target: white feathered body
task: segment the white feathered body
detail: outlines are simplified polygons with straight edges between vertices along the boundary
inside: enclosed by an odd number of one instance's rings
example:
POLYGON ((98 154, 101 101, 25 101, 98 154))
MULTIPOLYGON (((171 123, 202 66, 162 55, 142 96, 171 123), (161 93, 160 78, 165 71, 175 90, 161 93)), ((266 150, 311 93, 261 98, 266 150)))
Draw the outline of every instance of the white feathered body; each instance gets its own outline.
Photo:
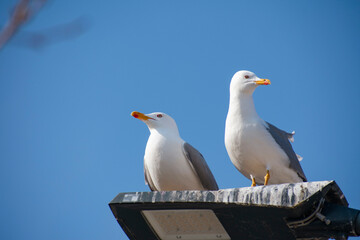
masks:
POLYGON ((251 179, 251 175, 254 177, 257 184, 264 184, 264 177, 266 174, 266 170, 270 170, 270 178, 268 184, 276 184, 294 182, 302 182, 302 179, 298 176, 296 172, 289 168, 290 160, 286 154, 276 142, 266 128, 266 123, 257 115, 252 98, 235 99, 231 99, 228 113, 226 121, 225 134, 225 145, 230 158, 235 167, 247 178, 251 179))
POLYGON ((149 171, 149 174, 156 188, 161 191, 184 190, 196 189, 199 190, 204 190, 204 189, 194 170, 182 151, 184 142, 178 135, 165 136, 155 131, 152 131, 149 137, 146 147, 144 159, 144 163, 149 171))

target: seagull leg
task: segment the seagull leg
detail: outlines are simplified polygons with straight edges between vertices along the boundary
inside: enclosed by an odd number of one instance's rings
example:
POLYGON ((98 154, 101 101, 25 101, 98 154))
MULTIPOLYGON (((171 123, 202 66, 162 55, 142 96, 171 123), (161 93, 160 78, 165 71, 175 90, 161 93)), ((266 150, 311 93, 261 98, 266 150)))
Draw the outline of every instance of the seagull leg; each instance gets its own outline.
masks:
POLYGON ((254 179, 253 175, 250 175, 252 182, 252 183, 251 187, 255 187, 256 186, 255 177, 254 179))
POLYGON ((265 180, 264 185, 268 185, 268 181, 270 178, 270 174, 269 170, 266 171, 267 173, 264 178, 265 180))

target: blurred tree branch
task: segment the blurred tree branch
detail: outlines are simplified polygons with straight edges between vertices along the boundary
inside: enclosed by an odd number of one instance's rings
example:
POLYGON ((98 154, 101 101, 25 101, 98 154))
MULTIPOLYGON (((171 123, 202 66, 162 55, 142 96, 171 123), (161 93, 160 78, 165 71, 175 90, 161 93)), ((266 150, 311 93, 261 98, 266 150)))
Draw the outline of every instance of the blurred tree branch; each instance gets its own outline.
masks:
POLYGON ((46 2, 48 0, 20 0, 16 6, 15 7, 9 20, 0 33, 0 49, 2 49, 5 45, 13 36, 19 29, 22 25, 31 19, 43 6, 46 2))
POLYGON ((19 32, 19 36, 14 39, 14 45, 30 48, 36 50, 41 49, 52 44, 72 39, 86 32, 89 27, 89 22, 87 18, 83 17, 80 17, 67 23, 59 24, 43 30, 39 31, 31 31, 33 32, 23 31, 19 32))
MULTIPOLYGON (((32 32, 21 31, 15 40, 15 44, 37 50, 54 43, 74 38, 85 32, 89 28, 89 23, 85 17, 80 17, 67 23, 56 25, 40 31, 32 32)), ((10 41, 23 25, 31 19, 43 7, 47 0, 19 0, 18 4, 15 7, 7 23, 0 33, 0 50, 10 41)))

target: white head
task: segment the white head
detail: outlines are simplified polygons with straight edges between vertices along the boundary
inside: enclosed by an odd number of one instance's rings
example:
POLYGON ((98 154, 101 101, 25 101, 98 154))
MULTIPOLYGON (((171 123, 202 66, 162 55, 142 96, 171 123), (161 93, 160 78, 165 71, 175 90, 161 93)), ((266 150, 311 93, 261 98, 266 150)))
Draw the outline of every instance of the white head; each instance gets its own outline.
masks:
POLYGON ((131 117, 132 116, 144 122, 148 127, 150 131, 150 132, 155 131, 159 132, 161 134, 172 134, 179 135, 179 133, 177 125, 174 119, 168 115, 164 113, 160 112, 156 112, 148 114, 145 114, 135 111, 131 113, 131 117))
POLYGON ((252 72, 244 70, 236 72, 232 78, 230 85, 230 95, 246 95, 244 94, 252 95, 252 94, 257 86, 261 85, 267 85, 271 84, 270 80, 266 79, 261 79, 256 76, 253 72, 252 72))

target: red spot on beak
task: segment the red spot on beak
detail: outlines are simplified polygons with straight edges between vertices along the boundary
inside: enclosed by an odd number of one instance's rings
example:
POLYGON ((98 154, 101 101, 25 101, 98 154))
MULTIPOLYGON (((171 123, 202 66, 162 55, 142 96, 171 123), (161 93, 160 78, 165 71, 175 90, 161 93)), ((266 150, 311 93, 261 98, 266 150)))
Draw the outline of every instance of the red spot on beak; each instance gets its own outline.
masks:
POLYGON ((136 114, 134 114, 133 117, 137 118, 140 117, 136 114))

